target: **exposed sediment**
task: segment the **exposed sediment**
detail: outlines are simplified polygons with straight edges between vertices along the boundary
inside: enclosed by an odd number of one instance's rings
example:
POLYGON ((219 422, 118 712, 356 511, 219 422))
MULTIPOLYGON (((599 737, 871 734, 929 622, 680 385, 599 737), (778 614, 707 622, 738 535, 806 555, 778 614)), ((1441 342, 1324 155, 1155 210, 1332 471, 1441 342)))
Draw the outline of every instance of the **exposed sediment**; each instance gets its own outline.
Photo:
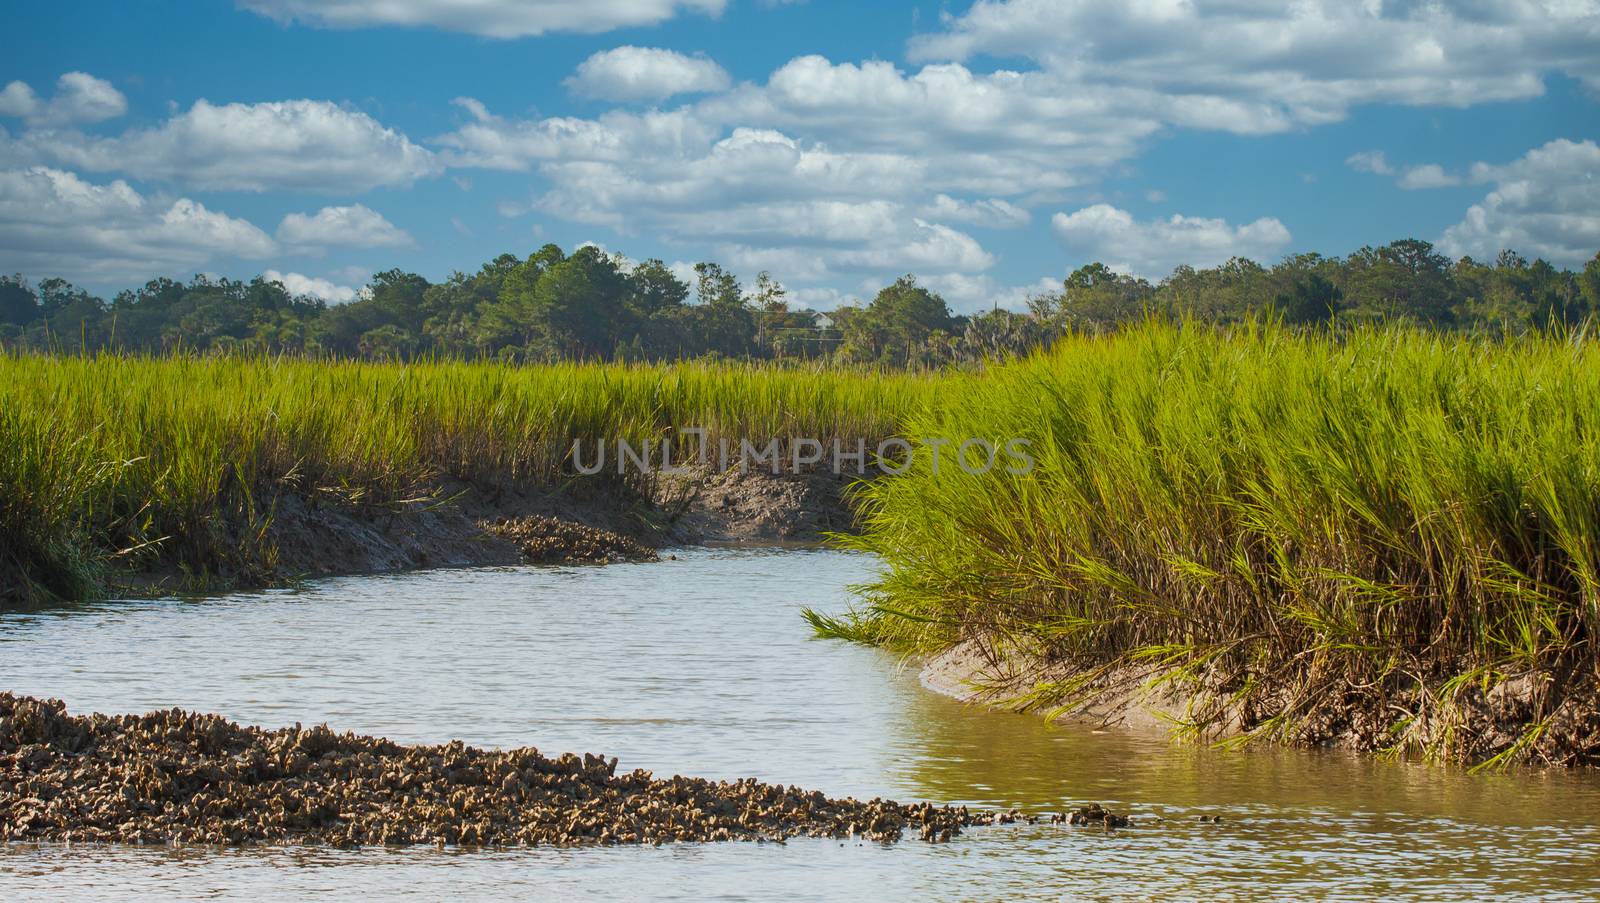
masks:
POLYGON ((435 746, 403 746, 380 738, 335 733, 325 726, 268 730, 238 725, 221 717, 173 710, 122 716, 71 716, 61 702, 0 693, 0 840, 232 845, 313 843, 337 846, 435 844, 479 846, 579 845, 782 839, 798 836, 857 837, 888 843, 908 832, 922 840, 946 841, 968 826, 1013 821, 1017 814, 843 798, 755 781, 718 782, 684 777, 657 779, 644 771, 616 774, 617 761, 594 755, 547 757, 532 748, 490 752, 457 742, 435 746))
POLYGON ((669 477, 654 475, 638 486, 608 479, 579 480, 560 488, 525 485, 480 485, 449 481, 415 489, 410 499, 380 504, 353 500, 335 492, 308 492, 292 486, 253 492, 256 507, 219 504, 217 521, 233 538, 220 544, 187 543, 172 537, 130 560, 132 570, 112 572, 111 581, 117 591, 146 594, 192 591, 213 592, 289 583, 301 578, 402 571, 429 568, 650 560, 661 546, 712 543, 758 544, 819 542, 829 532, 852 532, 856 524, 844 491, 853 478, 846 474, 700 470, 669 477), (238 522, 247 511, 260 522, 238 522))
POLYGON ((1000 653, 992 643, 968 639, 924 660, 919 677, 923 687, 964 702, 1027 710, 1095 725, 1165 733, 1181 720, 1191 699, 1169 683, 1153 688, 1148 685, 1149 671, 1125 668, 1110 672, 1081 687, 1077 702, 1061 710, 1028 697, 1042 683, 1081 677, 1081 673, 1064 664, 1053 664, 1015 652, 1000 653))
POLYGON ((1503 680, 1487 690, 1481 685, 1457 686, 1448 692, 1433 682, 1353 688, 1332 684, 1292 710, 1296 718, 1272 720, 1295 704, 1287 690, 1247 706, 1236 702, 1236 688, 1197 678, 1166 680, 1159 666, 1123 664, 1110 667, 1047 659, 982 638, 972 637, 925 660, 919 677, 926 688, 968 702, 1037 713, 1047 717, 1168 734, 1180 732, 1206 741, 1248 736, 1293 746, 1407 754, 1432 747, 1452 761, 1472 765, 1495 761, 1564 767, 1600 765, 1600 710, 1593 702, 1600 690, 1600 676, 1575 671, 1564 676, 1564 686, 1529 675, 1503 680))
POLYGON ((656 551, 635 540, 610 530, 539 515, 485 522, 482 527, 489 534, 510 540, 517 544, 524 560, 536 564, 577 563, 602 564, 620 561, 647 561, 659 558, 656 551))

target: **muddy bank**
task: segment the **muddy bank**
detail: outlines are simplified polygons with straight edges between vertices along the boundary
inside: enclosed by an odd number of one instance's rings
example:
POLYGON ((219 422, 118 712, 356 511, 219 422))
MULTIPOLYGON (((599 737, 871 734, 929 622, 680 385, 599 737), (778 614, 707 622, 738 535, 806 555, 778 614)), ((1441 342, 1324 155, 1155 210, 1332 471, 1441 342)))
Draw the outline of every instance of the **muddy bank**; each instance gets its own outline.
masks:
POLYGON ((1071 677, 1063 666, 1052 667, 1034 658, 1013 653, 999 653, 991 644, 969 639, 926 659, 918 677, 925 688, 965 702, 1035 712, 1039 714, 1106 727, 1118 727, 1166 734, 1183 715, 1191 698, 1172 689, 1152 690, 1145 686, 1148 674, 1124 668, 1094 683, 1089 699, 1065 709, 1028 698, 1040 684, 1071 677))
POLYGON ((489 485, 452 481, 420 489, 401 501, 368 504, 338 493, 283 488, 256 494, 267 515, 251 526, 238 506, 219 505, 216 518, 229 537, 218 555, 212 542, 198 561, 176 537, 109 576, 116 591, 141 594, 223 590, 278 585, 305 578, 432 568, 533 564, 596 564, 627 560, 651 560, 663 546, 711 543, 819 543, 828 532, 852 532, 856 525, 845 491, 854 478, 824 473, 710 472, 704 470, 625 483, 606 479, 575 479, 563 486, 489 485))
POLYGON ((1395 752, 1405 754, 1438 747, 1446 760, 1473 766, 1503 758, 1506 762, 1566 767, 1600 765, 1600 682, 1595 675, 1575 672, 1560 676, 1528 674, 1504 680, 1487 690, 1480 685, 1418 687, 1416 683, 1342 688, 1337 682, 1307 692, 1303 685, 1265 697, 1271 705, 1240 706, 1232 683, 1164 679, 1161 668, 1126 666, 1087 668, 1078 663, 1050 661, 982 639, 969 639, 925 660, 919 678, 926 688, 967 702, 1035 713, 1052 718, 1214 741, 1244 736, 1302 747, 1347 749, 1358 753, 1395 752))
POLYGON ((827 799, 822 793, 746 780, 729 783, 682 777, 658 779, 643 771, 616 774, 617 760, 594 755, 547 757, 530 748, 491 752, 464 745, 403 746, 379 738, 334 733, 325 726, 268 730, 238 725, 222 718, 173 710, 134 716, 70 716, 62 703, 0 693, 0 841, 107 842, 147 844, 325 844, 333 846, 435 844, 482 846, 578 845, 785 839, 794 836, 857 837, 886 842, 910 835, 929 841, 948 840, 970 825, 1010 822, 1016 815, 879 800, 827 799))
POLYGON ((656 491, 657 502, 671 520, 670 538, 679 544, 720 543, 818 542, 829 533, 856 533, 855 513, 848 502, 849 486, 860 478, 856 475, 825 472, 780 473, 702 470, 674 478, 661 478, 656 491))

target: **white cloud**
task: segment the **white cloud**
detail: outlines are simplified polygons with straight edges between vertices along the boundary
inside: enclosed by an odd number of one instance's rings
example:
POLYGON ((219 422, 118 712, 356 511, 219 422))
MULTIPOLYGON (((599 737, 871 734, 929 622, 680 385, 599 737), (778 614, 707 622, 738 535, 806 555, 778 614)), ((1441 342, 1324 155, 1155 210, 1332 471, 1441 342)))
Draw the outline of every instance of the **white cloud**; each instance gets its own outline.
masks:
MULTIPOLYGON (((1006 198, 1077 187, 1135 153, 1141 141, 1161 129, 1160 117, 1131 105, 1116 93, 1073 94, 1051 75, 1007 72, 976 74, 959 65, 931 66, 910 75, 885 62, 836 65, 819 56, 795 58, 772 74, 766 85, 745 85, 674 110, 633 113, 614 110, 593 119, 558 117, 535 120, 507 120, 494 115, 470 97, 457 100, 473 120, 438 140, 455 151, 447 159, 455 165, 521 170, 551 160, 578 160, 618 164, 706 155, 717 143, 740 132, 803 136, 805 145, 828 150, 837 160, 873 159, 915 169, 931 193, 972 194, 1006 198)), ((902 187, 908 180, 896 177, 891 186, 902 187)))
POLYGON ((593 54, 580 64, 574 74, 563 82, 574 93, 583 97, 621 102, 658 101, 680 94, 725 91, 731 83, 728 73, 712 60, 701 57, 691 57, 670 50, 629 46, 623 46, 593 54))
POLYGON ((303 295, 318 298, 331 304, 342 304, 350 302, 360 296, 361 291, 355 288, 338 284, 326 279, 307 276, 296 272, 281 272, 275 269, 267 269, 260 274, 264 280, 280 282, 292 295, 303 295))
POLYGON ((1344 161, 1351 169, 1386 177, 1394 177, 1398 187, 1405 190, 1429 189, 1461 185, 1461 178, 1448 172, 1438 164, 1425 164, 1410 166, 1401 171, 1390 164, 1383 151, 1374 150, 1353 154, 1344 161))
POLYGON ((516 171, 525 170, 541 162, 567 160, 626 162, 634 159, 678 156, 691 148, 708 146, 721 131, 713 123, 703 122, 686 110, 668 111, 653 110, 637 114, 613 111, 594 119, 556 117, 537 120, 510 120, 492 114, 478 100, 462 97, 452 102, 470 113, 472 121, 435 140, 451 151, 445 157, 448 165, 516 171))
POLYGON ((425 26, 498 38, 511 38, 557 32, 596 33, 624 27, 653 25, 676 16, 680 10, 719 16, 727 0, 543 0, 238 0, 238 6, 286 23, 294 21, 326 27, 349 28, 368 26, 425 26))
POLYGON ((197 189, 261 191, 283 189, 342 194, 362 192, 380 186, 404 186, 442 171, 433 153, 359 111, 348 110, 330 102, 309 100, 217 105, 202 100, 154 128, 130 130, 119 136, 103 138, 72 131, 29 131, 0 149, 6 157, 61 164, 79 170, 122 173, 139 178, 167 180, 197 189))
POLYGON ((263 258, 276 252, 275 241, 251 223, 211 210, 188 198, 159 202, 148 200, 121 179, 102 186, 88 182, 73 173, 44 167, 0 171, 0 254, 10 268, 37 275, 58 275, 71 279, 146 279, 152 275, 190 269, 220 257, 263 258))
MULTIPOLYGON (((500 119, 470 100, 461 102, 475 120, 441 141, 458 148, 459 158, 507 168, 536 165, 553 186, 533 201, 537 210, 572 221, 607 226, 625 232, 652 231, 671 241, 688 234, 706 239, 722 260, 744 269, 770 269, 790 279, 821 279, 836 271, 925 268, 935 271, 991 266, 994 260, 970 236, 920 215, 914 202, 925 189, 925 165, 913 157, 873 152, 839 153, 822 144, 802 142, 774 129, 736 128, 724 137, 690 110, 628 114, 614 113, 597 120, 553 119, 519 122, 500 119)), ((1009 203, 995 202, 972 208, 988 216, 1017 217, 1022 211, 1009 203)), ((518 216, 528 208, 511 200, 499 205, 502 215, 518 216)))
POLYGON ((1167 219, 1139 223, 1127 212, 1106 204, 1098 204, 1070 213, 1055 213, 1051 224, 1064 246, 1085 260, 1099 260, 1114 269, 1151 279, 1163 278, 1182 263, 1201 268, 1217 265, 1235 256, 1265 261, 1279 252, 1291 239, 1289 231, 1277 218, 1264 218, 1236 227, 1221 219, 1174 215, 1167 219))
POLYGON ((48 101, 42 100, 28 84, 13 80, 0 91, 0 115, 21 118, 30 126, 53 127, 77 123, 94 123, 124 115, 127 108, 126 98, 110 83, 83 72, 73 71, 59 76, 55 96, 48 101))
POLYGON ((43 104, 29 85, 20 81, 12 81, 0 90, 0 116, 24 118, 36 115, 43 104))
POLYGON ((958 222, 993 228, 1009 228, 1025 226, 1031 222, 1031 215, 1027 210, 1003 199, 996 198, 962 201, 941 193, 921 209, 922 215, 930 219, 945 222, 958 222))
POLYGON ((277 239, 289 245, 318 249, 328 246, 339 246, 365 248, 414 246, 415 242, 410 235, 390 222, 380 214, 361 204, 350 206, 331 206, 322 208, 314 214, 292 213, 285 216, 277 230, 277 239))
MULTIPOLYGON (((1015 73, 974 74, 961 66, 939 66, 908 75, 887 63, 834 65, 819 57, 804 57, 779 68, 765 85, 746 85, 673 110, 617 111, 592 118, 561 117, 521 120, 499 117, 471 97, 457 100, 471 120, 438 140, 450 165, 538 171, 551 187, 533 201, 542 213, 627 233, 652 232, 669 241, 692 234, 712 239, 723 258, 757 261, 790 279, 825 279, 836 272, 927 266, 932 273, 991 267, 995 259, 956 226, 1011 227, 1032 221, 1028 208, 1037 199, 1084 183, 1134 152, 1140 139, 1161 128, 1158 120, 1127 110, 1115 96, 1060 96, 1049 79, 1015 73), (771 264, 782 257, 797 265, 794 271, 771 264)), ((519 215, 527 209, 513 198, 498 206, 503 215, 519 215)))
POLYGON ((981 314, 997 308, 1015 311, 1026 310, 1029 296, 1059 290, 1062 284, 1060 279, 1041 278, 1034 283, 1021 285, 1006 285, 987 274, 973 275, 954 273, 933 275, 921 280, 925 285, 945 298, 954 313, 981 314))
POLYGON ((1385 176, 1393 175, 1394 171, 1387 161, 1385 152, 1373 150, 1356 153, 1347 158, 1345 162, 1350 168, 1360 172, 1365 172, 1385 176))
MULTIPOLYGON (((1463 104, 1536 95, 1546 70, 1600 74, 1592 53, 1595 0, 1564 0, 1548 9, 1533 0, 1514 0, 1508 5, 1387 4, 1382 16, 1329 0, 1303 0, 1289 13, 1259 0, 1194 1, 982 0, 911 47, 920 69, 884 61, 836 62, 815 54, 785 61, 762 82, 743 83, 667 110, 611 110, 595 117, 498 117, 475 99, 460 99, 469 121, 437 139, 447 164, 537 172, 550 187, 531 197, 531 208, 545 215, 673 242, 702 237, 701 251, 744 268, 768 267, 804 290, 857 273, 874 278, 928 263, 928 275, 960 274, 970 290, 996 261, 965 229, 1025 225, 1034 211, 1115 173, 1160 134, 1177 126, 1248 134, 1280 132, 1338 120, 1359 103, 1463 104), (1001 60, 971 68, 959 61, 985 54, 1001 60)), ((1232 253, 1268 257, 1288 242, 1288 230, 1275 218, 1239 225, 1198 217, 1137 224, 1123 211, 1105 207, 1128 221, 1124 230, 1148 246, 1105 255, 1147 274, 1164 275, 1169 262, 1218 263, 1232 253), (1178 243, 1172 251, 1155 246, 1157 235, 1178 243)), ((1349 162, 1417 187, 1447 183, 1452 174, 1424 166, 1399 171, 1375 151, 1349 162)), ((1065 213, 1069 238, 1081 242, 1115 220, 1065 213)), ((505 215, 529 210, 519 197, 500 206, 505 215)))
POLYGON ((1408 168, 1397 181, 1398 187, 1407 190, 1429 189, 1461 185, 1460 177, 1447 172, 1439 164, 1424 164, 1408 168))
POLYGON ((1544 72, 1561 71, 1600 88, 1600 5, 1592 0, 1540 0, 1356 3, 1345 0, 1301 0, 1291 3, 1227 0, 979 0, 964 14, 946 19, 944 31, 912 40, 910 58, 925 61, 964 60, 974 56, 1025 57, 1090 91, 1122 88, 1163 97, 1169 122, 1244 132, 1276 131, 1342 119, 1351 106, 1374 103, 1457 106, 1539 96, 1544 72))
POLYGON ((1448 228, 1438 242, 1440 249, 1451 256, 1470 255, 1480 259, 1493 259, 1502 249, 1511 249, 1530 257, 1541 257, 1559 266, 1581 266, 1600 249, 1600 147, 1592 140, 1577 142, 1561 139, 1546 144, 1505 165, 1476 164, 1471 172, 1473 182, 1493 183, 1494 188, 1482 201, 1469 207, 1462 221, 1448 228))
POLYGON ((1075 187, 1136 152, 1141 141, 1162 128, 1159 115, 1123 91, 1082 92, 1053 73, 998 71, 982 75, 956 64, 931 65, 909 74, 884 61, 836 64, 818 55, 794 58, 772 74, 766 85, 738 90, 702 103, 700 113, 718 121, 778 128, 847 150, 898 154, 924 161, 934 190, 1006 197, 1075 187))
POLYGON ((800 308, 816 311, 832 311, 843 306, 860 306, 862 300, 854 294, 845 292, 830 286, 823 286, 804 288, 794 288, 786 285, 791 309, 800 308))
POLYGON ((366 284, 374 272, 371 267, 356 265, 350 265, 328 272, 328 276, 343 283, 358 284, 366 284))

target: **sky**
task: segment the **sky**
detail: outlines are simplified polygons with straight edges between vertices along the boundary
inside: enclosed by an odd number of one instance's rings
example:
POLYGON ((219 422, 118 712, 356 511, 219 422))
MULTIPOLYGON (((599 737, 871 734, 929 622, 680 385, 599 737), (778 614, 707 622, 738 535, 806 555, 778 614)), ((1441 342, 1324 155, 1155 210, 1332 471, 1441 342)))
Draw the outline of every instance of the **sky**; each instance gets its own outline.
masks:
POLYGON ((0 272, 62 277, 105 294, 160 276, 268 277, 335 303, 351 300, 373 272, 399 267, 438 280, 503 254, 592 243, 635 260, 657 256, 685 274, 696 260, 717 260, 749 283, 765 269, 806 306, 825 309, 866 296, 903 273, 914 273, 962 312, 1012 306, 1092 260, 1157 281, 1179 264, 1210 266, 1241 255, 1269 264, 1293 252, 1339 254, 1409 236, 1434 241, 1445 254, 1492 259, 1502 248, 1580 268, 1600 247, 1600 0, 1296 0, 994 0, 873 4, 808 0, 83 0, 12 6, 0 45, 0 272))

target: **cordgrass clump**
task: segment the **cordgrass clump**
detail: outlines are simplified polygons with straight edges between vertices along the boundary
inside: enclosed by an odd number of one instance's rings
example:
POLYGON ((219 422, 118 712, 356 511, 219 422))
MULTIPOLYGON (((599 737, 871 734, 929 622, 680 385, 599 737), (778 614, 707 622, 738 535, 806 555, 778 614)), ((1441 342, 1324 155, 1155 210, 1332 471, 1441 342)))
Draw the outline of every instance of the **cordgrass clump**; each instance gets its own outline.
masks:
POLYGON ((819 631, 930 654, 967 639, 1053 675, 1022 702, 1067 712, 1089 701, 1108 674, 1134 674, 1192 697, 1182 728, 1190 733, 1360 747, 1482 763, 1594 761, 1600 754, 1600 709, 1594 702, 1600 663, 1600 349, 1589 337, 1472 339, 1400 328, 1307 336, 1268 326, 1231 331, 1152 324, 1119 335, 1069 339, 1049 354, 1008 365, 914 410, 903 428, 907 437, 1025 437, 1037 464, 1029 473, 970 473, 919 449, 910 472, 862 490, 864 536, 844 541, 882 556, 886 569, 853 619, 816 620, 819 631))
MULTIPOLYGON (((486 363, 434 362, 379 364, 278 358, 0 355, 0 604, 94 597, 119 574, 164 568, 198 576, 227 574, 229 584, 269 583, 278 569, 268 528, 282 499, 356 507, 376 517, 403 506, 448 501, 445 484, 499 489, 534 486, 560 489, 579 478, 570 461, 573 442, 581 440, 590 453, 602 443, 672 443, 681 462, 699 440, 680 431, 702 427, 710 444, 782 437, 876 441, 894 433, 902 412, 942 380, 935 376, 701 362, 667 366, 575 364, 520 367, 486 363)), ((649 476, 611 471, 591 478, 624 482, 649 476)))

